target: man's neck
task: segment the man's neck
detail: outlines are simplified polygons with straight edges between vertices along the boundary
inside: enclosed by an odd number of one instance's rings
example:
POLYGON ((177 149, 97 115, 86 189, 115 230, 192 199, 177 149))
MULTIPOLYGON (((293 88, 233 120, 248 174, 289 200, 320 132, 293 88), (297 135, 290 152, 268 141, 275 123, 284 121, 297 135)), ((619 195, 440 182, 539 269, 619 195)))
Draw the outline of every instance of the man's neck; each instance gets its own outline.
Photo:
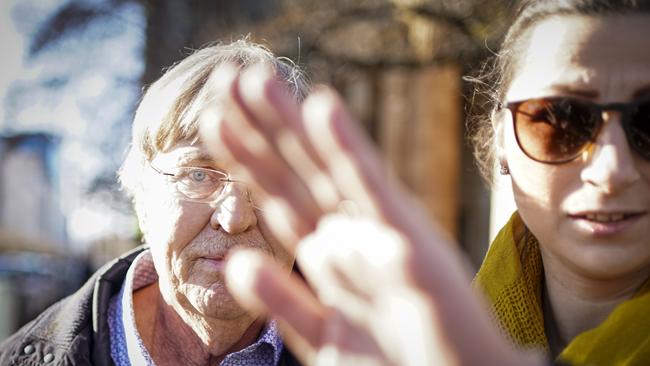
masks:
POLYGON ((133 294, 134 311, 136 326, 146 348, 157 365, 218 365, 227 354, 238 351, 255 342, 264 324, 249 317, 243 317, 231 320, 213 319, 207 319, 196 314, 190 314, 186 313, 180 316, 175 309, 164 301, 156 282, 137 291, 133 294))
POLYGON ((548 301, 553 315, 546 319, 554 319, 558 339, 548 340, 564 347, 574 338, 581 333, 597 326, 604 321, 617 305, 632 297, 637 289, 648 277, 647 271, 605 280, 586 277, 565 266, 550 255, 546 254, 542 251, 545 276, 545 295, 548 295, 548 301))

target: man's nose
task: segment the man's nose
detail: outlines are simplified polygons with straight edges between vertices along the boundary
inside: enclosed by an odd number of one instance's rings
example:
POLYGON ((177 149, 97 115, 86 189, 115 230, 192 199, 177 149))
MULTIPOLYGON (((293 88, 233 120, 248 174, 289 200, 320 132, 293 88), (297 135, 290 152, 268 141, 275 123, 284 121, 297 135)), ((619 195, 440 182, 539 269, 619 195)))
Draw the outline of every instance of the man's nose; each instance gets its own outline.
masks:
POLYGON ((640 179, 641 175, 637 167, 637 159, 629 144, 621 122, 622 117, 620 112, 603 112, 603 117, 605 122, 596 142, 587 153, 587 164, 581 173, 581 179, 585 182, 593 185, 597 187, 605 193, 615 193, 624 189, 631 185, 640 179))
POLYGON ((215 208, 210 220, 211 226, 215 229, 221 228, 226 232, 230 234, 236 234, 244 232, 257 224, 257 219, 254 207, 250 199, 247 188, 243 184, 230 183, 220 197, 214 204, 215 208))

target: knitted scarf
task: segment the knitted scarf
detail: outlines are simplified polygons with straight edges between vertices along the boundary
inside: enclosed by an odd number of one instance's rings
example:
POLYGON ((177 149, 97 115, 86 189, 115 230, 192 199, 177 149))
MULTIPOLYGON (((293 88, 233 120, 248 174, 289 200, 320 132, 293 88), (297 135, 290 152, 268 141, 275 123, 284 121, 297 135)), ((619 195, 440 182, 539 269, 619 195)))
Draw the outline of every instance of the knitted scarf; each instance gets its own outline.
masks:
MULTIPOLYGON (((541 350, 548 353, 549 347, 544 328, 544 316, 542 308, 543 265, 537 240, 526 227, 519 215, 515 213, 494 240, 474 281, 474 287, 483 292, 489 303, 493 315, 504 334, 516 345, 522 348, 541 350)), ((618 305, 608 317, 597 327, 580 334, 571 341, 558 357, 557 361, 574 365, 650 365, 650 280, 639 288, 632 298, 618 305)))

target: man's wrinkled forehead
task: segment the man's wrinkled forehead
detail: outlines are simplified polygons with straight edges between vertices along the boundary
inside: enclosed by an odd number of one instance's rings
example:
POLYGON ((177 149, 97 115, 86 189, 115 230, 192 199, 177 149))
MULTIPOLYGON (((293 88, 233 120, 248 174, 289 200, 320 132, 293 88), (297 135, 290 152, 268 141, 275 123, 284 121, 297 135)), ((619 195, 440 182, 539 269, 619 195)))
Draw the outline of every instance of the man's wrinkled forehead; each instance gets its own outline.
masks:
POLYGON ((224 162, 220 159, 209 154, 207 150, 200 141, 191 142, 183 141, 171 147, 170 151, 158 153, 154 158, 155 161, 160 164, 164 164, 167 166, 185 166, 190 165, 194 166, 201 165, 223 165, 224 162))

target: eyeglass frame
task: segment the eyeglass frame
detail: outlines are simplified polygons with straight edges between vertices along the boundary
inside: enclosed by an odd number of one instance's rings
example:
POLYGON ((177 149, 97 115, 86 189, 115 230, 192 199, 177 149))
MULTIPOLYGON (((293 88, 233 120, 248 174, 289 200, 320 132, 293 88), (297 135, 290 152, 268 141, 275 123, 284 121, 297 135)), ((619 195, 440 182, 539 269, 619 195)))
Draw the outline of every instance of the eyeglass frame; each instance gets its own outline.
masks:
POLYGON ((650 100, 646 98, 629 102, 621 102, 602 104, 575 97, 557 96, 555 97, 546 97, 532 98, 508 102, 498 102, 497 107, 497 111, 508 109, 511 114, 514 133, 519 149, 528 157, 534 161, 546 164, 556 165, 568 163, 576 159, 595 142, 595 138, 599 135, 605 123, 602 113, 612 111, 621 112, 621 124, 625 133, 626 141, 633 151, 646 160, 650 160, 650 153, 644 154, 641 149, 632 143, 632 133, 631 129, 632 117, 633 112, 642 104, 650 102, 650 100), (534 100, 559 100, 562 99, 572 101, 576 101, 588 107, 594 114, 598 116, 597 129, 589 139, 575 154, 568 158, 557 161, 546 161, 531 156, 523 147, 517 131, 516 118, 517 112, 520 106, 524 103, 534 100))
MULTIPOLYGON (((174 169, 196 169, 206 171, 214 172, 224 176, 224 178, 219 178, 219 181, 226 182, 220 192, 215 197, 216 190, 211 194, 209 195, 210 199, 205 199, 191 198, 182 192, 174 185, 174 189, 182 200, 195 203, 203 203, 208 204, 214 202, 222 195, 226 188, 228 183, 244 183, 239 180, 232 179, 228 173, 218 170, 209 168, 186 166, 181 166, 174 169)), ((149 160, 148 165, 157 173, 167 177, 176 177, 177 175, 172 173, 166 172, 156 166, 149 160)), ((247 197, 252 206, 258 210, 262 209, 254 203, 249 189, 246 189, 247 197)))

